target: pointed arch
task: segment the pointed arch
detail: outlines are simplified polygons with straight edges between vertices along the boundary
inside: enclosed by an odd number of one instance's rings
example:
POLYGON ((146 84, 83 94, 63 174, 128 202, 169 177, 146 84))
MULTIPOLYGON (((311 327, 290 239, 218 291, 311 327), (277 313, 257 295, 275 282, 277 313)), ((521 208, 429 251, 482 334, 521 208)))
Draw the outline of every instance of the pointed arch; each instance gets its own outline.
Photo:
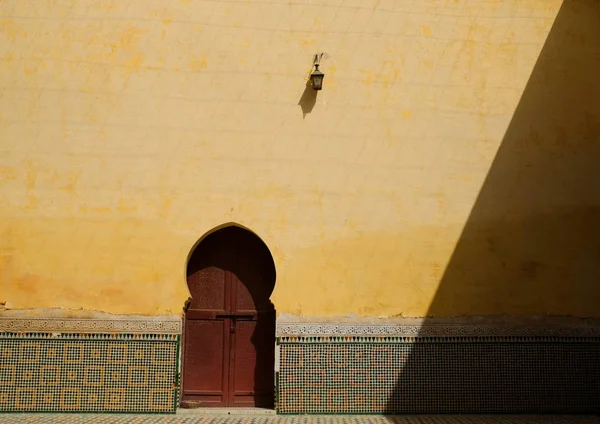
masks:
POLYGON ((236 227, 246 231, 252 234, 264 245, 268 252, 272 265, 274 272, 274 280, 276 280, 277 273, 274 259, 272 253, 264 239, 258 235, 255 231, 237 222, 231 221, 214 227, 206 232, 199 238, 195 242, 188 251, 184 264, 183 269, 184 277, 187 278, 187 270, 189 262, 192 256, 196 249, 206 238, 212 234, 224 229, 231 227, 236 227))

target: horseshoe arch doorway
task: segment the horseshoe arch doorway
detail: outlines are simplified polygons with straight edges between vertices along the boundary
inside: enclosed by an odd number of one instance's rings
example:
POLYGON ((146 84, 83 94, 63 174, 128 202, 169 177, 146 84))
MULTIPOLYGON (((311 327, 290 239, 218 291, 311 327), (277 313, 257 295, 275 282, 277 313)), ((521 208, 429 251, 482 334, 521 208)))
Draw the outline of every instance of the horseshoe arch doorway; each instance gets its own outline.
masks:
POLYGON ((193 250, 187 265, 187 282, 192 298, 185 313, 183 344, 183 363, 182 402, 183 406, 216 407, 257 407, 272 408, 274 404, 275 309, 269 298, 274 288, 276 276, 274 262, 268 247, 257 235, 241 227, 231 225, 214 231, 204 238, 193 250))

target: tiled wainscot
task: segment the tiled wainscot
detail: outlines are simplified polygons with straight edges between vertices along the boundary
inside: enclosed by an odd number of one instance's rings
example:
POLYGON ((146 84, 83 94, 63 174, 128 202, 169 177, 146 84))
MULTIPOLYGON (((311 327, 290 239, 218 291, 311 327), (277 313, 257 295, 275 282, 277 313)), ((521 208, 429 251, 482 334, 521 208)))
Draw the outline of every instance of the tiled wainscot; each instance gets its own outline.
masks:
POLYGON ((431 325, 426 322, 416 326, 386 326, 302 325, 278 325, 277 347, 279 360, 277 374, 278 412, 284 414, 306 413, 310 414, 439 413, 600 413, 600 335, 595 327, 519 326, 431 325))
MULTIPOLYGON (((24 332, 8 331, 8 321, 0 319, 0 324, 4 324, 0 336, 0 411, 44 412, 49 411, 110 412, 141 412, 174 413, 177 406, 179 334, 151 332, 139 333, 116 333, 24 332)), ((63 331, 76 323, 49 320, 47 328, 53 323, 63 331)), ((136 330, 135 325, 119 322, 116 326, 122 328, 103 328, 111 330, 136 330)), ((85 322, 79 321, 81 327, 85 327, 85 322)), ((149 330, 147 324, 141 330, 149 330)))

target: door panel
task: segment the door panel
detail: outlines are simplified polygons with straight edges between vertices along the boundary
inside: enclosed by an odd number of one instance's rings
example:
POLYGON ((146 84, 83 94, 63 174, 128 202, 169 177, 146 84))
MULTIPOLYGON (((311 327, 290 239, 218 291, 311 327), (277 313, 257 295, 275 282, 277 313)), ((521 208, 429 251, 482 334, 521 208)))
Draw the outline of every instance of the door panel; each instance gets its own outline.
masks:
POLYGON ((256 311, 255 303, 249 288, 238 279, 235 283, 235 293, 236 291, 235 300, 235 312, 250 311, 256 311))
POLYGON ((228 379, 226 363, 229 359, 229 318, 220 320, 186 320, 185 345, 183 391, 187 400, 195 400, 212 404, 216 406, 223 406, 227 405, 228 379))
POLYGON ((227 309, 227 299, 224 285, 226 276, 225 271, 214 266, 203 267, 188 277, 188 285, 192 294, 202 294, 193 296, 189 309, 212 310, 221 310, 223 311, 227 309))
POLYGON ((255 377, 257 357, 256 350, 252 340, 253 333, 256 327, 256 321, 245 321, 239 320, 236 322, 235 341, 235 345, 232 352, 233 362, 233 371, 230 376, 231 386, 231 390, 233 393, 234 402, 238 403, 242 401, 245 403, 253 403, 253 397, 255 389, 255 377))

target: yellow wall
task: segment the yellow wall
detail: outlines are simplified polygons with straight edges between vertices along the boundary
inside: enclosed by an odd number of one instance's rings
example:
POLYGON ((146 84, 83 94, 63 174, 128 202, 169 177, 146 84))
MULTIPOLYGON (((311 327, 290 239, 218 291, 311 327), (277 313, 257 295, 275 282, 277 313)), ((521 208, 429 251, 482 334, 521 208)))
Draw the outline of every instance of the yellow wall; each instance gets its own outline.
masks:
MULTIPOLYGON (((0 37, 0 301, 15 309, 49 307, 146 314, 180 313, 188 294, 185 278, 185 261, 190 249, 203 234, 226 222, 237 222, 259 234, 273 252, 278 274, 273 300, 279 312, 310 316, 426 316, 455 248, 561 6, 561 0, 415 1, 385 0, 294 2, 223 1, 75 0, 62 2, 9 0, 1 2, 0 37), (323 91, 303 94, 315 52, 326 52, 320 69, 326 74, 323 91)), ((465 299, 438 309, 436 315, 503 313, 599 314, 588 295, 562 302, 560 293, 548 301, 534 301, 541 284, 520 287, 534 300, 486 309, 476 298, 486 285, 484 277, 462 288, 465 299)), ((590 2, 581 1, 569 8, 584 17, 590 2)), ((579 82, 590 83, 599 76, 592 71, 579 82)), ((583 41, 567 40, 567 47, 583 41)))

